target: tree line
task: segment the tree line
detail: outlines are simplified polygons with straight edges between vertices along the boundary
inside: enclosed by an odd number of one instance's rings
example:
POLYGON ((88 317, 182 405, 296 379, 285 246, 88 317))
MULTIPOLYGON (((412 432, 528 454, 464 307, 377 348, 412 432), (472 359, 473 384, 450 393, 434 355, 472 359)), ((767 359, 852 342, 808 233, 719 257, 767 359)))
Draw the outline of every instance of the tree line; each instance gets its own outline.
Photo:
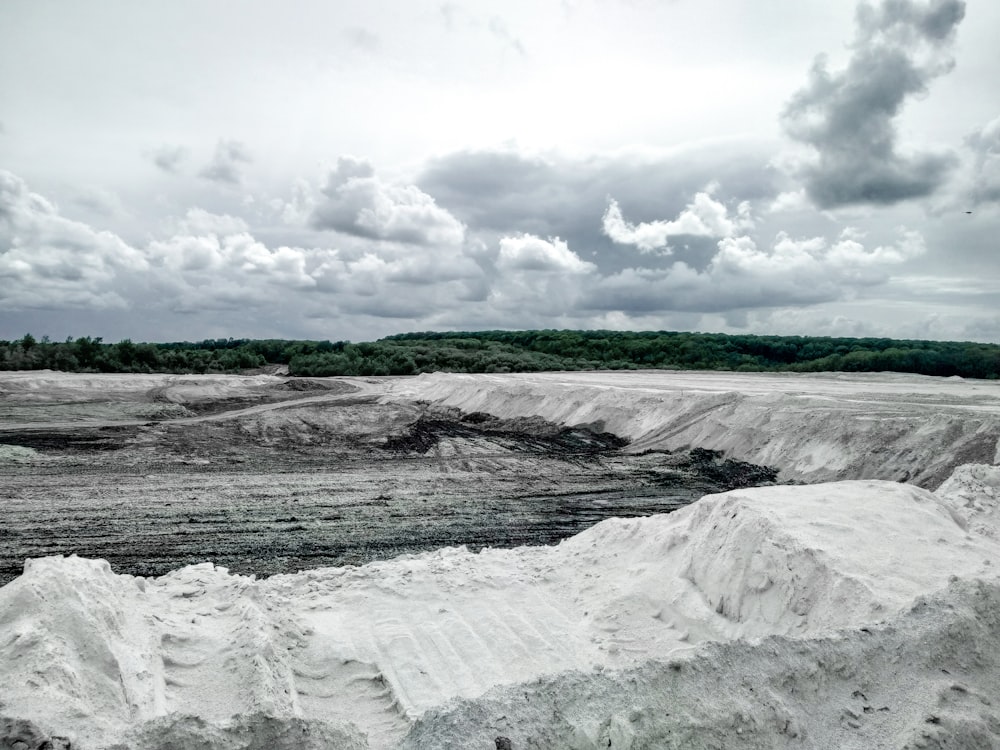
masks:
POLYGON ((236 373, 272 365, 286 365, 292 376, 364 375, 409 375, 436 371, 490 373, 598 369, 694 369, 739 371, 856 372, 893 371, 928 375, 994 379, 1000 377, 1000 346, 992 344, 872 338, 736 335, 658 331, 652 332, 535 330, 523 331, 431 332, 399 334, 370 342, 230 339, 209 339, 198 342, 134 343, 129 340, 106 344, 101 338, 84 337, 57 342, 27 334, 16 341, 0 341, 0 370, 48 369, 79 372, 236 373))

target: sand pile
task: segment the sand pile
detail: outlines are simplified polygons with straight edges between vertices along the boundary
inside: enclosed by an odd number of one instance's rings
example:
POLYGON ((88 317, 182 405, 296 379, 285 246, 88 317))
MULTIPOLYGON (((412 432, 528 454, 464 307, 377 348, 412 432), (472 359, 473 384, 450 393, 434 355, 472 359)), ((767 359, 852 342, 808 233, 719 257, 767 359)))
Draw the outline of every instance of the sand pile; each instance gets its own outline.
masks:
POLYGON ((115 574, 100 560, 49 558, 29 562, 23 576, 0 590, 0 714, 33 720, 42 732, 69 738, 75 747, 264 747, 256 737, 273 737, 272 747, 364 747, 382 748, 491 747, 494 736, 508 736, 516 747, 748 747, 861 747, 904 746, 990 747, 1000 741, 998 656, 1000 643, 997 537, 977 530, 973 515, 986 527, 991 515, 963 513, 953 495, 940 497, 916 487, 877 481, 849 481, 816 486, 760 488, 713 495, 671 515, 604 522, 556 546, 470 552, 456 547, 355 568, 327 568, 256 581, 204 563, 153 580, 115 574))
POLYGON ((935 493, 945 500, 965 522, 967 527, 979 534, 987 536, 1000 541, 1000 466, 975 464, 959 466, 949 479, 942 484, 935 493))

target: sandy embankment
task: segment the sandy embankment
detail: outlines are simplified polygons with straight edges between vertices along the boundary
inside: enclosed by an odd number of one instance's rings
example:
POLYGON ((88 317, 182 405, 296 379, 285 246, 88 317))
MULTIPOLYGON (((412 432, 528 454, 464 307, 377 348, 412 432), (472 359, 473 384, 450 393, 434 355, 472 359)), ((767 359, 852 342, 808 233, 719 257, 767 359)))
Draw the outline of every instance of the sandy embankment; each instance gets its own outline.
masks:
MULTIPOLYGON (((604 522, 556 546, 470 552, 455 548, 352 568, 327 568, 257 581, 205 564, 150 580, 115 574, 101 561, 53 558, 32 561, 22 577, 0 590, 1 713, 34 720, 44 732, 71 737, 76 747, 348 748, 490 747, 498 734, 511 738, 514 747, 661 748, 996 747, 1000 742, 1000 467, 960 467, 936 494, 912 485, 872 480, 764 488, 713 495, 670 515, 604 522)), ((601 421, 612 432, 634 423, 636 444, 663 448, 698 434, 725 439, 710 425, 732 416, 747 460, 762 455, 801 457, 811 439, 839 446, 836 458, 782 470, 815 476, 858 458, 862 475, 876 464, 863 456, 885 432, 866 425, 886 401, 902 420, 956 420, 964 412, 971 427, 949 428, 933 445, 978 445, 993 433, 996 386, 983 395, 960 383, 917 383, 875 378, 868 396, 856 383, 830 377, 800 402, 763 378, 742 394, 727 380, 701 398, 690 384, 644 373, 631 394, 609 375, 478 378, 439 375, 400 383, 388 397, 436 399, 467 410, 535 414, 573 424, 601 421), (841 425, 833 436, 811 427, 814 407, 826 397, 831 405, 824 426, 841 425), (694 401, 687 414, 711 415, 666 427, 664 410, 694 401), (753 440, 747 414, 761 414, 769 402, 773 413, 753 440), (780 424, 807 444, 781 439, 780 424), (790 417, 773 405, 791 401, 790 417), (847 416, 834 420, 838 397, 847 416), (857 429, 858 448, 845 439, 857 429)), ((890 471, 913 471, 930 483, 954 457, 934 457, 901 435, 887 452, 897 461, 890 471)))
POLYGON ((631 440, 632 451, 681 449, 699 447, 724 451, 728 457, 778 468, 783 481, 823 482, 844 479, 882 479, 908 482, 934 490, 958 466, 969 463, 1000 464, 1000 381, 971 381, 886 373, 864 374, 832 374, 681 372, 642 372, 608 372, 489 375, 432 374, 393 383, 390 397, 425 400, 469 412, 480 411, 500 417, 536 416, 567 425, 592 424, 631 440))

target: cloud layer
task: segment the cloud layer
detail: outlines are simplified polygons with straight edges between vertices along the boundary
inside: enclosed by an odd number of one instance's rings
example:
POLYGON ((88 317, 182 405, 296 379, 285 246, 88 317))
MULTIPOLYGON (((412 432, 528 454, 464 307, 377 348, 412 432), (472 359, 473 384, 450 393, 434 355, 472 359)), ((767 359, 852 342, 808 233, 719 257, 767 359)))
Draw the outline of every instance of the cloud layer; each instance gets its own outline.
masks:
POLYGON ((192 208, 166 235, 134 248, 116 236, 68 219, 14 175, 2 172, 0 199, 0 275, 6 281, 0 303, 6 307, 120 306, 178 315, 210 310, 240 312, 282 309, 284 314, 319 320, 349 315, 409 322, 405 327, 464 326, 539 326, 550 320, 580 326, 678 313, 723 314, 738 322, 747 310, 802 306, 851 298, 861 290, 888 283, 897 269, 926 252, 921 234, 901 229, 897 242, 868 248, 859 232, 847 228, 832 241, 820 236, 797 238, 782 232, 769 244, 755 236, 749 206, 741 203, 734 210, 702 191, 674 217, 635 226, 625 223, 615 202, 604 214, 605 230, 635 245, 662 246, 670 236, 704 235, 716 244, 709 261, 701 270, 679 259, 662 268, 636 265, 608 273, 575 252, 565 240, 522 232, 505 235, 490 243, 466 237, 464 227, 413 186, 386 186, 377 181, 369 164, 344 159, 315 197, 319 201, 356 197, 349 212, 321 214, 343 218, 344 244, 308 246, 265 243, 243 219, 192 208), (391 208, 375 214, 379 223, 355 227, 365 207, 389 195, 391 208))
POLYGON ((1000 121, 993 91, 1000 69, 995 51, 1000 5, 986 0, 864 0, 858 4, 777 2, 768 15, 747 0, 722 10, 709 3, 446 3, 435 12, 402 3, 389 14, 371 4, 310 4, 294 15, 262 0, 247 0, 238 35, 217 33, 231 21, 224 8, 206 9, 211 24, 160 3, 123 15, 113 7, 64 8, 58 19, 29 2, 12 5, 0 27, 0 87, 5 91, 0 185, 0 336, 82 334, 154 339, 229 335, 352 338, 431 328, 596 327, 878 334, 1000 336, 991 288, 1000 288, 1000 121))

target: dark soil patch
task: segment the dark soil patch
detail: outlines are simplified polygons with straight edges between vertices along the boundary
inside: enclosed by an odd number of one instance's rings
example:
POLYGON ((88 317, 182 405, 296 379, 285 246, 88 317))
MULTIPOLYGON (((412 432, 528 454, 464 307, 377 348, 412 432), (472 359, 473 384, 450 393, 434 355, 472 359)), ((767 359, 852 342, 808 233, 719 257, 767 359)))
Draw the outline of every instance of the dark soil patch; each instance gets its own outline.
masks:
POLYGON ((738 489, 772 483, 777 479, 778 471, 773 468, 725 458, 721 452, 696 447, 690 451, 687 461, 682 465, 705 479, 718 485, 726 490, 738 489))
POLYGON ((44 452, 102 452, 119 450, 127 445, 136 432, 136 428, 128 427, 104 427, 98 428, 44 432, 45 431, 31 431, 4 433, 1 440, 4 444, 21 446, 44 452))
POLYGON ((446 413, 445 414, 422 416, 408 428, 405 434, 389 437, 382 446, 386 451, 425 454, 436 446, 442 439, 459 437, 474 440, 487 439, 520 452, 559 456, 563 455, 574 456, 608 454, 616 452, 628 445, 628 441, 609 432, 595 432, 582 427, 566 428, 539 419, 527 420, 502 420, 483 413, 474 413, 465 415, 446 413))

